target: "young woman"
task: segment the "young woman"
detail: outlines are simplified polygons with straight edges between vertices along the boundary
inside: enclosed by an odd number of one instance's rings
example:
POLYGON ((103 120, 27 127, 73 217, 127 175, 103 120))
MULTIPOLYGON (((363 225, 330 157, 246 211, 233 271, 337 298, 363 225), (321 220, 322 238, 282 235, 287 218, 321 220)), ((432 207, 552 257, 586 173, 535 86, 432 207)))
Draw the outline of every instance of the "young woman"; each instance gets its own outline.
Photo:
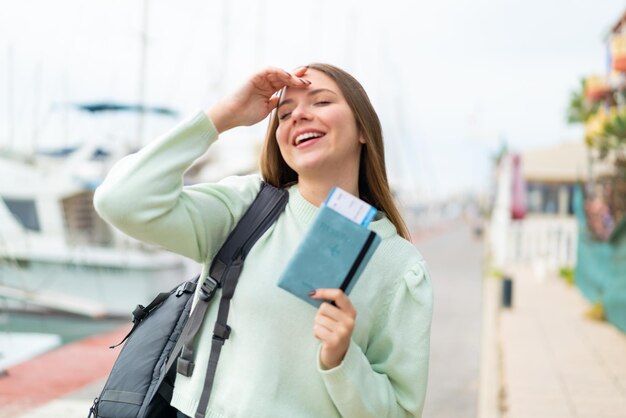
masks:
MULTIPOLYGON (((232 332, 221 355, 206 416, 213 418, 255 417, 315 418, 420 417, 422 412, 427 380, 432 299, 430 279, 423 259, 409 240, 407 229, 392 199, 386 177, 381 124, 362 86, 343 70, 324 64, 312 64, 291 73, 271 67, 252 76, 235 94, 184 122, 137 153, 120 160, 97 191, 94 204, 102 217, 129 235, 164 247, 202 263, 205 276, 212 259, 259 191, 262 179, 277 187, 288 188, 289 204, 274 225, 259 239, 247 257, 231 307, 229 322, 232 332), (275 284, 319 208, 333 186, 338 186, 375 206, 381 214, 368 227, 383 239, 349 296, 337 289, 317 289, 311 297, 335 302, 335 306, 324 302, 318 310, 281 289, 275 284), (272 113, 261 161, 261 175, 230 177, 218 183, 183 186, 183 173, 224 131, 239 126, 256 124, 272 113)), ((209 309, 196 343, 195 373, 189 378, 177 375, 172 403, 181 417, 194 416, 203 385, 218 303, 214 303, 209 309)))

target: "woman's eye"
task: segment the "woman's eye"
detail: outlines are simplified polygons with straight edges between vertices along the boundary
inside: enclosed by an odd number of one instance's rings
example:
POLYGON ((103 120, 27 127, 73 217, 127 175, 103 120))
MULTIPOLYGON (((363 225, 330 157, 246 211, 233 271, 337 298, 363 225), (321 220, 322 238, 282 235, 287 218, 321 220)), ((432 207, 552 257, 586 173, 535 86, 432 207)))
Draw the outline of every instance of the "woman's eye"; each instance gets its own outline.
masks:
POLYGON ((316 102, 316 105, 326 105, 331 103, 332 102, 328 101, 323 100, 321 101, 316 102))
POLYGON ((292 112, 290 112, 280 115, 279 116, 279 120, 283 120, 287 118, 291 113, 292 112))

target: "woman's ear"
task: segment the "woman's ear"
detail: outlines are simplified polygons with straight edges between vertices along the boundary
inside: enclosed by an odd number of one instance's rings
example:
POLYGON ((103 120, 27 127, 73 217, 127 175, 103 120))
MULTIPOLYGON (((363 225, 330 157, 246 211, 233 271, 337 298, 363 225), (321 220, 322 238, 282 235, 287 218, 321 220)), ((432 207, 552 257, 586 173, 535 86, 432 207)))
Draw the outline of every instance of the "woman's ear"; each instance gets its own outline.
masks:
POLYGON ((366 140, 363 134, 361 132, 359 135, 359 142, 362 144, 366 144, 366 140))

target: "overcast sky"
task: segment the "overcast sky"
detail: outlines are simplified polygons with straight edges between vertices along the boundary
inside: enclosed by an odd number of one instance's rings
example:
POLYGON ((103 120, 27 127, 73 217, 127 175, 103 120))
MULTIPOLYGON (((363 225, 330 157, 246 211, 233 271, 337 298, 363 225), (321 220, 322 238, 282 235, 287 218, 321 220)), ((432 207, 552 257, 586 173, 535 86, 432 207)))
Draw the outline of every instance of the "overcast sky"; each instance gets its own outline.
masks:
MULTIPOLYGON (((247 75, 268 64, 289 69, 313 61, 328 62, 347 69, 363 83, 383 121, 390 175, 396 182, 409 185, 424 198, 488 186, 489 158, 505 139, 511 148, 520 150, 582 139, 582 129, 566 126, 565 113, 570 92, 585 74, 605 72, 606 62, 604 36, 626 7, 625 0, 531 0, 335 1, 298 2, 283 0, 178 0, 151 0, 147 2, 147 62, 145 82, 147 104, 171 106, 183 117, 206 106, 242 82, 247 75)), ((143 0, 27 0, 17 1, 0 0, 0 143, 26 149, 70 144, 76 141, 120 135, 130 138, 136 133, 125 122, 89 121, 65 115, 54 106, 60 103, 107 100, 137 102, 139 95, 139 71, 143 0)), ((146 129, 146 140, 177 120, 150 120, 146 129)), ((264 134, 264 124, 238 133, 251 136, 264 134)))

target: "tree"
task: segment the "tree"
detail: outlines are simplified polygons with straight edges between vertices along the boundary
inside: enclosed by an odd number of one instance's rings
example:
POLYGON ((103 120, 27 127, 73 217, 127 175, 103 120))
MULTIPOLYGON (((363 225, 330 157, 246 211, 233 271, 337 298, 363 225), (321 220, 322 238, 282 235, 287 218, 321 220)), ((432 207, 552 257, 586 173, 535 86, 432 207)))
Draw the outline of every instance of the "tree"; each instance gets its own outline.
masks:
POLYGON ((569 124, 585 123, 595 114, 596 114, 600 107, 600 103, 598 102, 593 103, 587 100, 585 96, 585 79, 583 78, 580 82, 580 88, 571 92, 569 105, 567 111, 567 120, 569 124))

